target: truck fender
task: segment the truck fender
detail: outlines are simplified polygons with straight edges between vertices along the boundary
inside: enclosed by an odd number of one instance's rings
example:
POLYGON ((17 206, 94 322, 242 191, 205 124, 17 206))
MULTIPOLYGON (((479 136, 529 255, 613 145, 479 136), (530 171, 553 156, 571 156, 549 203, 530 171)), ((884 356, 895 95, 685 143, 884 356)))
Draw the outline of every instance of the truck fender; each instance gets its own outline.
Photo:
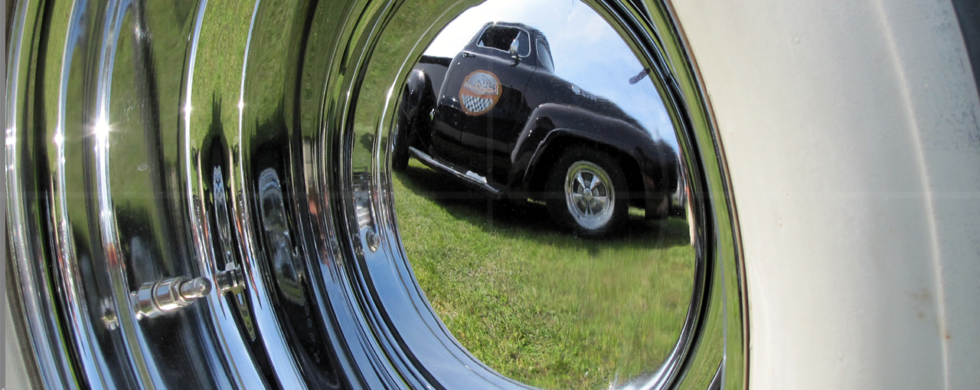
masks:
POLYGON ((429 75, 419 69, 414 69, 410 73, 405 85, 406 90, 405 97, 405 101, 402 103, 404 111, 405 119, 409 121, 409 125, 407 126, 409 139, 420 137, 425 138, 427 134, 423 134, 418 130, 427 129, 430 122, 429 113, 434 102, 434 93, 429 75))
POLYGON ((622 120, 599 114, 579 107, 550 103, 546 103, 536 108, 531 114, 516 143, 511 156, 512 168, 511 177, 520 181, 511 185, 530 192, 541 169, 550 170, 554 159, 544 157, 557 152, 551 148, 566 145, 570 142, 592 144, 599 149, 613 152, 630 160, 641 175, 642 188, 636 188, 636 181, 630 179, 632 193, 645 197, 643 207, 648 210, 648 215, 661 214, 662 198, 675 191, 677 186, 677 158, 672 149, 662 141, 655 140, 649 132, 622 120))

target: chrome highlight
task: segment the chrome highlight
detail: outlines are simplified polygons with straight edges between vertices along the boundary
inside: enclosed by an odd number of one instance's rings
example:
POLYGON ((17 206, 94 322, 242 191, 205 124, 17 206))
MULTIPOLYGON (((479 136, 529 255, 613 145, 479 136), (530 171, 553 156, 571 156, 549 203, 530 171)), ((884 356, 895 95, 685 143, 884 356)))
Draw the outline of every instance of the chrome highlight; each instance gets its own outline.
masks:
POLYGON ((117 223, 112 199, 109 168, 111 127, 108 121, 110 113, 111 85, 119 35, 123 19, 129 6, 129 1, 124 0, 121 2, 109 1, 106 11, 107 15, 103 28, 95 104, 95 122, 92 129, 95 141, 94 150, 95 173, 100 234, 113 295, 115 299, 115 309, 129 358, 130 366, 135 373, 141 387, 152 388, 165 386, 159 372, 149 369, 150 365, 146 342, 136 323, 136 313, 129 303, 130 289, 127 274, 127 265, 119 243, 117 223))
POLYGON ((29 133, 25 125, 24 111, 28 92, 22 82, 27 82, 25 75, 30 55, 23 57, 25 39, 29 51, 31 43, 25 35, 26 28, 38 24, 40 10, 37 2, 23 1, 16 5, 10 39, 11 44, 7 67, 5 148, 5 158, 7 201, 7 231, 10 249, 13 274, 8 288, 14 292, 8 295, 8 299, 20 299, 23 312, 11 311, 25 326, 30 342, 34 359, 25 359, 36 364, 40 378, 36 378, 40 384, 50 388, 76 388, 77 384, 72 380, 73 372, 67 351, 59 347, 64 343, 59 334, 60 323, 56 317, 47 314, 55 312, 54 307, 53 287, 49 283, 39 258, 40 254, 35 250, 37 237, 31 238, 30 234, 41 228, 28 219, 30 214, 29 202, 34 203, 37 199, 30 199, 25 187, 30 173, 22 167, 29 157, 24 155, 26 138, 29 133))
POLYGON ((173 278, 165 279, 143 285, 135 292, 131 294, 133 306, 137 320, 153 318, 174 312, 190 305, 200 298, 205 297, 211 290, 211 285, 209 281, 202 277, 191 279, 180 276, 173 278))
MULTIPOLYGON (((58 112, 54 141, 56 149, 55 178, 53 195, 54 199, 53 216, 56 226, 56 235, 61 275, 64 286, 66 309, 71 320, 77 326, 73 328, 78 354, 87 357, 80 362, 88 380, 88 385, 94 388, 108 388, 114 386, 111 379, 103 373, 109 373, 108 364, 98 346, 99 342, 86 303, 86 292, 82 285, 83 279, 77 257, 72 229, 68 214, 66 168, 66 139, 65 132, 69 77, 73 58, 83 38, 82 19, 85 15, 84 2, 74 2, 69 17, 67 38, 64 45, 59 83, 58 112)), ((100 300, 104 326, 110 330, 117 330, 119 323, 112 301, 107 297, 100 300)))

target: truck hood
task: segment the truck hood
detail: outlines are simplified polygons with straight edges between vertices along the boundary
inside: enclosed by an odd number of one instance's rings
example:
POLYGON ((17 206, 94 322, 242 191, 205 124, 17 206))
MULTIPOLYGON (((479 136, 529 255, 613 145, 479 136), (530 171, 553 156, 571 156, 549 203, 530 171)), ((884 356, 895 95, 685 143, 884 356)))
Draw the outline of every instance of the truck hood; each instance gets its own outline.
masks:
POLYGON ((565 104, 580 107, 608 117, 622 120, 638 128, 643 129, 649 132, 637 119, 628 114, 614 102, 604 97, 591 93, 572 83, 558 76, 551 75, 550 80, 552 95, 546 100, 551 103, 565 104))

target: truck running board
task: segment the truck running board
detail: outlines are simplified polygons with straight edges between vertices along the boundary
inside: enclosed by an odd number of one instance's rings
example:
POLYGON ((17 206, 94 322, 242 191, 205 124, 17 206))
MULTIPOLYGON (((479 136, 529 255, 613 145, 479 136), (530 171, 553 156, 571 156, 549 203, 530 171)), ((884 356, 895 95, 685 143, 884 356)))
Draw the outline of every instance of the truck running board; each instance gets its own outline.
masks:
POLYGON ((431 156, 413 147, 408 147, 411 154, 425 164, 433 168, 441 170, 451 174, 456 177, 496 196, 501 195, 502 191, 490 185, 485 177, 468 170, 464 171, 455 167, 451 164, 442 162, 431 156))

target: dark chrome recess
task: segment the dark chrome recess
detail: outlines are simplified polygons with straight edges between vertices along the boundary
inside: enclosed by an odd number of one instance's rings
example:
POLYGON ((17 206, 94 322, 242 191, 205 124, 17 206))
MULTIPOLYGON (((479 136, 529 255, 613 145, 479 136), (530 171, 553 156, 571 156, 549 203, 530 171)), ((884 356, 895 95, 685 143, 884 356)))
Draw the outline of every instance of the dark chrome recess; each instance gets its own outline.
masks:
MULTIPOLYGON (((390 149, 399 88, 431 39, 458 14, 480 1, 347 1, 157 2, 142 0, 62 1, 22 0, 16 5, 9 45, 5 136, 7 205, 8 297, 35 386, 47 388, 527 388, 480 363, 451 335, 420 290, 400 242, 391 192, 390 149), (384 38, 393 34, 419 37, 412 47, 392 47, 384 38), (410 31, 390 29, 394 18, 417 18, 410 31)), ((736 222, 722 151, 696 70, 669 5, 658 1, 587 1, 622 37, 649 71, 675 125, 688 181, 697 257, 693 294, 682 333, 664 365, 626 383, 625 388, 744 388, 747 384, 746 302, 736 222)))

